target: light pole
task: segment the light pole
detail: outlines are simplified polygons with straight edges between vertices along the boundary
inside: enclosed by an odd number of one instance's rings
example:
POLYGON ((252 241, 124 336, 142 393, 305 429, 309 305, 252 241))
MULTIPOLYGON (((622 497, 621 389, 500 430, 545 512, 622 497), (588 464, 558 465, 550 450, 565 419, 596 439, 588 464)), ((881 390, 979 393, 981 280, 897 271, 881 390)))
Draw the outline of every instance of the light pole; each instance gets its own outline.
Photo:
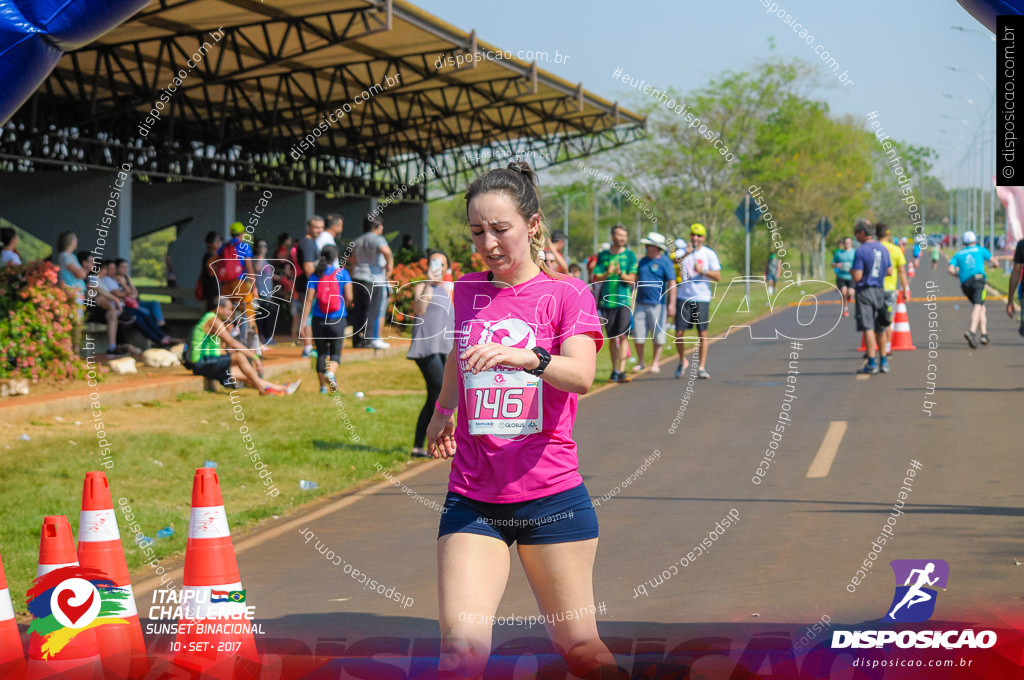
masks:
MULTIPOLYGON (((989 216, 990 246, 994 253, 995 245, 995 206, 996 192, 991 173, 995 171, 997 152, 995 134, 995 121, 996 111, 994 90, 987 79, 977 72, 964 68, 947 66, 948 70, 970 74, 976 76, 985 86, 990 98, 990 108, 992 112, 991 129, 993 136, 991 147, 991 155, 992 163, 985 171, 982 177, 982 190, 989 192, 989 216)), ((973 33, 984 36, 992 43, 996 43, 996 38, 992 33, 972 28, 967 28, 957 25, 951 25, 951 29, 963 33, 973 33)))
MULTIPOLYGON (((593 252, 598 253, 598 235, 599 213, 599 199, 603 198, 608 201, 612 201, 613 199, 602 195, 594 189, 592 192, 593 196, 594 223, 593 244, 593 252)), ((616 194, 617 204, 621 210, 621 194, 616 194)))
MULTIPOLYGON (((985 145, 979 145, 978 154, 968 157, 977 142, 980 142, 979 135, 986 122, 988 110, 984 113, 979 109, 976 102, 970 98, 944 93, 943 98, 966 101, 972 107, 979 116, 979 123, 966 154, 963 160, 970 163, 968 177, 977 177, 979 173, 984 178, 985 161, 986 162, 985 145)), ((983 208, 981 197, 985 181, 976 191, 974 186, 969 186, 968 203, 968 227, 980 232, 982 231, 983 208)), ((992 225, 992 233, 990 237, 994 242, 994 219, 992 225)), ((989 108, 994 109, 994 97, 989 108)), ((993 148, 993 166, 995 158, 995 152, 993 148)), ((966 120, 962 121, 970 127, 966 120)), ((973 184, 973 178, 968 183, 973 184)))
POLYGON ((995 36, 989 33, 983 32, 976 29, 970 28, 966 28, 961 26, 955 25, 951 25, 951 29, 962 32, 976 33, 985 36, 989 38, 991 42, 995 43, 996 41, 995 36))
POLYGON ((587 192, 578 192, 574 194, 567 194, 563 196, 563 232, 565 235, 565 244, 564 249, 567 258, 571 259, 570 251, 569 224, 570 205, 572 200, 578 197, 587 195, 587 192))

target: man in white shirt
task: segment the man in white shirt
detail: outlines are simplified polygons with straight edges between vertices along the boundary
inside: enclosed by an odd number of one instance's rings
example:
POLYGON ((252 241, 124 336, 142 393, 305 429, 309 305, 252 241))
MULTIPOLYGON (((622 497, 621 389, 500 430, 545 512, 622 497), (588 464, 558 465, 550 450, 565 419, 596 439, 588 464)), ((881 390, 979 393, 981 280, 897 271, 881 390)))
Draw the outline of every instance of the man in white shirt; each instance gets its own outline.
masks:
POLYGON ((713 295, 710 282, 718 282, 721 278, 721 265, 716 253, 704 245, 706 238, 706 229, 703 225, 695 223, 690 228, 691 251, 683 258, 680 268, 682 281, 678 287, 675 324, 676 328, 676 346, 679 357, 679 362, 674 377, 681 378, 687 364, 683 340, 684 332, 690 328, 696 327, 699 340, 699 361, 697 374, 699 378, 706 379, 711 378, 705 367, 708 355, 707 329, 710 316, 710 303, 713 295))
MULTIPOLYGON (((318 256, 325 245, 331 245, 338 248, 337 238, 343 233, 343 217, 337 214, 328 214, 325 219, 325 224, 324 229, 321 233, 315 240, 316 249, 318 256)), ((337 257, 331 264, 332 267, 339 267, 339 260, 337 257)))

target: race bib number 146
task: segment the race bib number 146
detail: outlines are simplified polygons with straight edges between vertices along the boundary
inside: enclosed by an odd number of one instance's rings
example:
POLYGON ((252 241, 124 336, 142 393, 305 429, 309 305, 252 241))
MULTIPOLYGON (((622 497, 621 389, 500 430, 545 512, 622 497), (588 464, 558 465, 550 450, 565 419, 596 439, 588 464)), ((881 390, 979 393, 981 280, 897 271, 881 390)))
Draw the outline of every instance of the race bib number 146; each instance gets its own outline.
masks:
POLYGON ((464 382, 469 431, 471 435, 488 435, 509 439, 524 435, 538 433, 543 429, 541 395, 541 379, 521 371, 491 371, 464 374, 464 382))

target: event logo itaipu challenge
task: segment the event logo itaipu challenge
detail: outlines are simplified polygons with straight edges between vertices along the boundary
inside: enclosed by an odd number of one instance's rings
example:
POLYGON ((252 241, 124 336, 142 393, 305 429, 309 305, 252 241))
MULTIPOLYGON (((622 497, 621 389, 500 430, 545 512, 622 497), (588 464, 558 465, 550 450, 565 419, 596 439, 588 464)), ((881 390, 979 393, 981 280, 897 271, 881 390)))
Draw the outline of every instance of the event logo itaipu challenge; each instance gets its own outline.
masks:
POLYGON ((118 617, 127 614, 128 608, 126 602, 131 595, 127 589, 117 587, 100 569, 71 566, 57 569, 35 579, 33 586, 27 593, 28 609, 34 618, 27 632, 38 634, 42 639, 41 651, 44 658, 50 658, 57 654, 77 636, 83 632, 100 626, 129 624, 127 620, 118 617))
MULTIPOLYGON (((882 624, 903 623, 918 623, 926 621, 933 615, 938 596, 938 591, 946 589, 949 576, 949 564, 942 559, 907 560, 890 561, 894 574, 896 585, 893 599, 885 616, 878 622, 882 624)), ((997 638, 996 633, 990 630, 975 631, 970 629, 960 630, 839 630, 833 631, 831 648, 880 648, 894 642, 898 648, 936 649, 989 648, 995 645, 997 638)))

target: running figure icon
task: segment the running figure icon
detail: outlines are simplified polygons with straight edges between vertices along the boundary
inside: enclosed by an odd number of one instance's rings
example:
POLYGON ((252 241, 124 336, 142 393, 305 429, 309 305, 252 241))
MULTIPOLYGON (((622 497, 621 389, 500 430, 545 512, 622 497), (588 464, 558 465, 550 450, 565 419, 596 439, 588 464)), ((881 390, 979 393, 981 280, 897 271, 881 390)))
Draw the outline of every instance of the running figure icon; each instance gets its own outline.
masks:
POLYGON ((926 602, 933 599, 933 595, 921 589, 924 585, 933 586, 939 581, 939 575, 932 579, 928 578, 935 570, 934 562, 928 562, 924 568, 911 570, 903 586, 910 586, 903 598, 888 614, 888 618, 895 620, 895 613, 905 605, 908 610, 915 604, 926 602), (919 575, 915 583, 911 585, 911 580, 915 578, 915 574, 919 575))

